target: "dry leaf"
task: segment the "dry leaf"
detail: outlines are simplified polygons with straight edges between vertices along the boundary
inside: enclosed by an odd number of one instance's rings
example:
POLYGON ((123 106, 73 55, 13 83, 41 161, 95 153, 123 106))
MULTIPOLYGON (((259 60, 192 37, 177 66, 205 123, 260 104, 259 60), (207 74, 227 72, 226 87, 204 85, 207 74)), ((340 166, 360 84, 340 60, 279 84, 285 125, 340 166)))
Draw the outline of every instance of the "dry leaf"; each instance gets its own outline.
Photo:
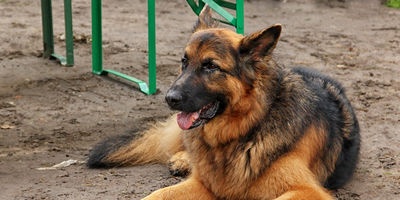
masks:
POLYGON ((4 124, 0 126, 0 129, 11 129, 15 128, 15 126, 7 124, 4 124))

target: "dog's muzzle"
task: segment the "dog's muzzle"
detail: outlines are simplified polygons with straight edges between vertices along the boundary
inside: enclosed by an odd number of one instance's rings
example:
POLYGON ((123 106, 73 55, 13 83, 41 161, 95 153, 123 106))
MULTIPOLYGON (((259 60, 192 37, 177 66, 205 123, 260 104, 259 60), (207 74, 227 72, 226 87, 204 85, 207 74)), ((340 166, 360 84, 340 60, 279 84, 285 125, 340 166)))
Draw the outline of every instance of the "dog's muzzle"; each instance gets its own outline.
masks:
POLYGON ((168 104, 172 109, 181 111, 177 116, 177 122, 179 126, 181 129, 186 130, 194 128, 204 124, 213 118, 214 118, 217 113, 220 106, 220 102, 218 101, 206 104, 205 106, 201 107, 201 109, 193 111, 186 111, 182 108, 183 100, 183 96, 178 92, 174 90, 169 90, 165 98, 168 104))

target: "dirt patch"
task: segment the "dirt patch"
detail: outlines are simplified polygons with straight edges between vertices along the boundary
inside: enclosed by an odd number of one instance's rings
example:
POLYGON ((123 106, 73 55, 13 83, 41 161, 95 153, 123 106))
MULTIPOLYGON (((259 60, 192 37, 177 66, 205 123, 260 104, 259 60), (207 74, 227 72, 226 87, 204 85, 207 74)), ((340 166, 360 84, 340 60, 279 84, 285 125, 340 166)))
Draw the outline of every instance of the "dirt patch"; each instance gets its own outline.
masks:
MULTIPOLYGON (((71 68, 61 66, 54 61, 42 59, 40 1, 0 0, 0 130, 0 169, 1 199, 138 199, 159 188, 179 182, 180 178, 172 177, 165 166, 154 165, 104 170, 88 170, 83 163, 90 148, 101 139, 126 132, 134 132, 165 118, 171 114, 164 101, 164 94, 177 74, 181 55, 196 17, 183 1, 157 1, 157 80, 159 92, 152 96, 147 96, 138 91, 135 85, 112 77, 101 77, 91 74, 91 45, 90 2, 82 0, 73 1, 74 29, 77 40, 75 47, 75 66, 71 68), (70 159, 79 161, 72 165, 52 170, 37 170, 42 167, 49 167, 70 159)), ((362 133, 361 159, 353 179, 346 187, 335 192, 337 199, 399 199, 400 193, 400 39, 400 10, 382 6, 379 0, 357 0, 340 2, 303 0, 276 1, 270 0, 252 0, 245 2, 245 32, 249 33, 277 23, 283 24, 284 29, 274 57, 284 66, 307 66, 318 69, 342 82, 355 109, 360 122, 362 133)), ((147 1, 103 0, 104 66, 124 72, 146 80, 147 56, 147 1)), ((61 1, 53 1, 54 26, 56 51, 63 55, 65 46, 62 39, 63 29, 63 14, 61 1)))

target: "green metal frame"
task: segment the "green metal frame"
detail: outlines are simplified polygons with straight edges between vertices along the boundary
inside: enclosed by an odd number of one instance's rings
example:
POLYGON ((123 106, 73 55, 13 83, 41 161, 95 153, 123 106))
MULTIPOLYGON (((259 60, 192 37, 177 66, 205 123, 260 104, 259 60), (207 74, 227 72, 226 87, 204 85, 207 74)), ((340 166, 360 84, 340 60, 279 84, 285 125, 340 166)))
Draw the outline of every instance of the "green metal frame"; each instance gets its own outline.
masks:
POLYGON ((58 60, 63 65, 70 66, 74 65, 73 39, 72 10, 72 5, 71 0, 64 0, 64 9, 65 31, 66 53, 66 57, 59 55, 54 52, 54 41, 53 24, 52 9, 52 5, 51 0, 41 0, 42 21, 43 43, 44 49, 43 56, 46 58, 53 58, 58 60))
POLYGON ((221 22, 234 26, 236 28, 236 32, 240 34, 244 34, 244 0, 236 0, 236 3, 226 1, 222 0, 198 0, 196 4, 196 0, 186 0, 189 5, 196 14, 199 15, 201 11, 205 4, 206 4, 210 7, 217 13, 223 17, 226 21, 222 20, 221 22), (231 14, 223 8, 231 9, 236 11, 236 17, 231 14))
POLYGON ((143 81, 125 74, 109 69, 103 69, 102 36, 102 5, 101 0, 91 0, 92 14, 92 71, 94 74, 101 75, 112 74, 119 77, 135 83, 137 84, 142 92, 149 95, 156 93, 156 38, 155 13, 155 0, 148 0, 148 84, 143 81))
MULTIPOLYGON (((105 75, 109 73, 138 84, 141 91, 149 95, 156 93, 156 47, 155 0, 148 0, 148 84, 143 81, 125 74, 109 69, 103 69, 102 36, 102 0, 91 0, 92 24, 92 73, 99 75, 105 75)), ((54 52, 54 36, 53 29, 52 6, 51 0, 41 0, 42 17, 43 39, 44 52, 43 55, 46 58, 54 58, 60 61, 61 65, 74 66, 73 38, 72 19, 72 9, 71 0, 64 0, 65 35, 66 45, 66 57, 59 55, 54 52)), ((244 4, 243 0, 238 0, 234 3, 223 0, 196 0, 186 0, 195 13, 198 15, 201 11, 205 4, 207 4, 216 12, 227 20, 221 22, 234 26, 239 34, 244 34, 244 4), (229 13, 224 8, 232 9, 236 11, 236 17, 229 13)))

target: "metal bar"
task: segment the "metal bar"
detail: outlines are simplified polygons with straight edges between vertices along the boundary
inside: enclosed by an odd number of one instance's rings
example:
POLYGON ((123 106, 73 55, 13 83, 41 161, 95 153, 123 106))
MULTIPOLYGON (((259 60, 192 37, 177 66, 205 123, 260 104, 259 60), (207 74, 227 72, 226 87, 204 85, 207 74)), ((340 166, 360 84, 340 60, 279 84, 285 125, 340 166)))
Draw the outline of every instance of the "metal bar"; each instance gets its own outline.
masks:
POLYGON ((189 5, 196 14, 197 15, 199 15, 201 11, 205 4, 204 3, 202 0, 198 0, 198 3, 197 3, 193 0, 186 0, 189 5))
POLYGON ((74 48, 73 39, 73 32, 72 13, 72 5, 71 0, 64 0, 64 9, 65 25, 66 53, 66 66, 73 66, 74 64, 74 51, 73 46, 74 48))
POLYGON ((101 4, 102 6, 101 0, 92 0, 91 2, 92 26, 92 72, 95 74, 100 75, 103 73, 103 69, 102 48, 102 23, 101 4))
POLYGON ((201 0, 199 0, 198 5, 199 3, 199 14, 205 5, 205 3, 201 0))
POLYGON ((223 0, 201 0, 207 3, 212 9, 226 19, 228 21, 218 20, 223 23, 231 25, 236 27, 236 32, 240 34, 244 34, 244 0, 236 0, 236 4, 234 3, 223 0), (236 11, 236 17, 235 17, 225 10, 223 7, 230 9, 232 9, 236 11))
POLYGON ((155 16, 155 0, 148 0, 148 35, 149 39, 148 44, 149 51, 148 55, 149 63, 148 69, 149 77, 149 86, 143 81, 138 79, 114 70, 108 69, 103 69, 102 44, 102 21, 101 0, 91 0, 92 24, 92 73, 99 75, 105 75, 109 73, 132 82, 138 84, 140 90, 144 93, 149 95, 156 93, 156 53, 155 16))
POLYGON ((51 58, 55 59, 59 61, 61 65, 67 65, 67 61, 65 57, 61 55, 59 55, 55 53, 53 53, 52 55, 51 53, 51 58))
POLYGON ((153 94, 149 92, 149 89, 147 85, 144 81, 138 79, 122 73, 114 70, 108 69, 107 69, 103 71, 103 74, 105 74, 109 73, 115 75, 119 77, 135 83, 138 84, 141 91, 147 94, 153 94))
MULTIPOLYGON (((236 4, 234 3, 222 0, 215 0, 215 2, 221 6, 232 10, 236 10, 236 4)), ((238 0, 235 2, 239 1, 241 0, 238 0)))
POLYGON ((156 91, 156 26, 155 5, 155 0, 148 0, 148 76, 149 90, 147 91, 143 91, 147 94, 154 94, 156 91))
POLYGON ((243 35, 244 33, 244 0, 237 0, 236 3, 236 32, 243 35))
POLYGON ((52 7, 51 0, 41 0, 42 21, 42 25, 43 43, 44 52, 43 53, 43 57, 48 58, 50 58, 54 52, 54 45, 53 32, 52 7))
POLYGON ((236 27, 236 20, 234 16, 228 12, 223 8, 215 2, 212 0, 201 0, 203 1, 209 5, 213 10, 223 17, 232 25, 236 27))

